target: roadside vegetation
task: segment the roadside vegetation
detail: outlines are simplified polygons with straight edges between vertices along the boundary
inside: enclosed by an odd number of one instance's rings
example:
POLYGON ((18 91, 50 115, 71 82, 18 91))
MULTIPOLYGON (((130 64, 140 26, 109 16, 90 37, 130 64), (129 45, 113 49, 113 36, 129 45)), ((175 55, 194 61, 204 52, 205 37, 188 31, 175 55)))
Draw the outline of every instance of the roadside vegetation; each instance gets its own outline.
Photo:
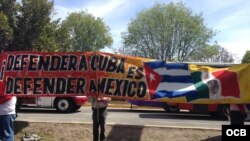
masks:
MULTIPOLYGON (((193 129, 168 128, 158 127, 135 126, 131 125, 107 125, 106 132, 107 137, 107 141, 168 141, 166 140, 173 141, 221 141, 221 130, 193 129)), ((35 134, 41 137, 41 141, 92 141, 92 124, 85 124, 63 123, 43 123, 21 122, 16 122, 15 125, 16 132, 15 139, 17 141, 21 139, 25 133, 29 133, 30 135, 35 134)))

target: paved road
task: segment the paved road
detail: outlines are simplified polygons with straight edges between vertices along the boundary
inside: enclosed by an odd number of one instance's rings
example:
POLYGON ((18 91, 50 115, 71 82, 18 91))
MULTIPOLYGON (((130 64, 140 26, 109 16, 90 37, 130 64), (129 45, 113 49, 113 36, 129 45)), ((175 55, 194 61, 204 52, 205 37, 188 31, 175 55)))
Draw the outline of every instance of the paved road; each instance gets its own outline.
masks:
MULTIPOLYGON (((109 108, 108 116, 107 120, 107 124, 118 124, 139 125, 160 126, 164 126, 194 128, 221 129, 221 125, 225 124, 229 124, 229 122, 225 120, 214 119, 208 115, 190 114, 186 112, 176 114, 170 113, 166 113, 160 109, 140 109, 138 108, 131 110, 128 108, 109 108)), ((59 113, 54 110, 50 109, 40 109, 42 110, 27 109, 20 111, 17 121, 43 122, 61 122, 66 123, 64 122, 71 123, 92 123, 91 117, 92 113, 91 108, 84 106, 78 112, 72 113, 59 113)), ((250 122, 246 122, 246 124, 250 124, 250 122)))

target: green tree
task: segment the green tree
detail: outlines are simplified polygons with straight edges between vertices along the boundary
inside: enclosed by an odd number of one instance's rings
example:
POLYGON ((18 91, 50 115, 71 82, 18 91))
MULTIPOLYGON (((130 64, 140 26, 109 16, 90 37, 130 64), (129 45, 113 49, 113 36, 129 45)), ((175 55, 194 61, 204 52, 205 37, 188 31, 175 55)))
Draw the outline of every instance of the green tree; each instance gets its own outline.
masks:
POLYGON ((195 50, 193 54, 190 57, 188 61, 206 62, 212 62, 214 61, 214 57, 218 55, 219 53, 219 47, 220 49, 219 45, 215 44, 216 45, 207 45, 202 48, 198 49, 200 50, 195 50))
POLYGON ((70 45, 61 49, 63 50, 67 49, 69 51, 98 51, 106 46, 110 46, 111 45, 113 41, 109 31, 109 27, 105 24, 101 18, 96 18, 90 14, 84 11, 80 12, 71 13, 66 20, 62 22, 61 32, 62 31, 63 32, 66 30, 69 36, 64 35, 67 39, 68 37, 67 42, 64 42, 64 45, 70 45))
POLYGON ((190 57, 188 61, 206 62, 226 63, 230 63, 234 62, 233 55, 224 48, 219 45, 217 43, 213 45, 208 45, 203 47, 198 50, 194 51, 194 52, 190 57))
POLYGON ((14 33, 15 35, 15 43, 12 49, 13 50, 42 50, 40 49, 44 47, 46 48, 50 48, 48 47, 54 44, 54 43, 55 42, 48 38, 54 35, 48 35, 51 34, 50 30, 47 30, 51 27, 50 23, 51 19, 50 16, 53 10, 53 5, 54 5, 53 1, 49 0, 22 0, 20 7, 20 14, 18 14, 17 21, 17 28, 14 33))
POLYGON ((59 45, 57 41, 57 33, 59 29, 58 24, 59 24, 58 21, 52 21, 54 22, 50 22, 47 24, 46 25, 39 36, 32 44, 32 46, 33 50, 40 51, 47 51, 51 52, 55 51, 59 51, 59 45))
POLYGON ((243 57, 241 61, 241 63, 250 63, 250 51, 249 50, 247 51, 246 52, 243 57))
POLYGON ((17 5, 16 0, 0 0, 0 13, 5 15, 1 15, 1 35, 1 51, 5 51, 10 49, 8 48, 11 48, 14 34, 13 33, 16 27, 16 19, 18 7, 18 3, 17 5), (7 22, 6 20, 7 18, 7 22), (6 34, 7 33, 9 34, 6 34))
POLYGON ((228 52, 224 47, 219 47, 219 51, 217 55, 214 56, 214 58, 213 62, 222 63, 233 63, 234 61, 234 59, 232 53, 228 52))
POLYGON ((192 11, 190 10, 181 3, 174 4, 172 1, 170 4, 157 4, 152 8, 141 12, 129 23, 127 32, 122 33, 122 35, 125 53, 133 55, 151 58, 162 60, 183 61, 188 61, 190 56, 197 50, 200 50, 206 46, 209 41, 215 34, 213 30, 206 27, 203 22, 202 14, 192 14, 192 11))
POLYGON ((65 25, 64 25, 58 21, 56 22, 58 22, 57 26, 56 30, 57 28, 55 35, 55 39, 58 47, 58 51, 64 51, 62 52, 68 51, 73 51, 71 50, 70 50, 71 42, 71 40, 68 27, 65 25))
POLYGON ((8 19, 6 15, 0 12, 0 52, 5 51, 8 47, 12 40, 13 36, 12 33, 13 35, 13 31, 12 29, 9 25, 9 23, 8 19))
POLYGON ((9 25, 12 29, 14 29, 16 21, 16 19, 18 8, 18 3, 17 5, 16 0, 0 0, 0 11, 7 16, 9 25))

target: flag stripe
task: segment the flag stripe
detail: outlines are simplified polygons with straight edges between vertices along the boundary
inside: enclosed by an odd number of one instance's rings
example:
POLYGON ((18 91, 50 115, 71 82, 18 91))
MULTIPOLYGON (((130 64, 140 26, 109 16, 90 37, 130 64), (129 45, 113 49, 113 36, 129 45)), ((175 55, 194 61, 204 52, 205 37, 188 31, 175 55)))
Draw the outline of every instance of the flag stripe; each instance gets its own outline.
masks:
POLYGON ((157 91, 153 98, 155 99, 160 98, 168 97, 169 98, 175 98, 184 96, 189 95, 197 95, 197 91, 167 91, 163 90, 161 91, 157 91))
POLYGON ((154 71, 158 73, 160 75, 170 75, 175 76, 184 75, 182 76, 186 75, 190 75, 190 72, 188 70, 178 69, 169 69, 169 70, 166 68, 157 68, 159 69, 154 69, 154 71))
POLYGON ((166 69, 179 69, 188 70, 188 64, 182 63, 171 63, 164 65, 168 68, 166 69))
POLYGON ((155 61, 153 62, 148 62, 144 64, 146 64, 152 69, 163 68, 167 68, 168 70, 173 69, 179 69, 188 70, 188 64, 184 63, 167 63, 164 61, 155 61))
POLYGON ((162 79, 161 82, 170 82, 185 83, 192 83, 193 81, 192 82, 192 77, 190 76, 174 76, 166 75, 162 75, 162 79))
POLYGON ((202 72, 195 72, 191 73, 191 74, 194 84, 195 87, 198 92, 197 91, 197 95, 187 95, 186 97, 187 101, 190 101, 201 98, 209 98, 209 88, 202 80, 202 72))
POLYGON ((163 68, 164 67, 166 62, 162 61, 154 61, 152 62, 145 62, 145 63, 148 67, 152 69, 163 68))
POLYGON ((183 91, 181 90, 185 91, 192 90, 196 90, 195 85, 194 87, 193 83, 173 83, 163 82, 165 83, 160 83, 160 84, 157 89, 156 91, 166 90, 167 91, 178 91, 176 90, 183 91))
POLYGON ((231 96, 239 98, 240 96, 240 90, 239 86, 237 73, 228 71, 227 70, 224 70, 215 72, 212 73, 219 81, 220 79, 222 91, 221 95, 224 96, 231 96))

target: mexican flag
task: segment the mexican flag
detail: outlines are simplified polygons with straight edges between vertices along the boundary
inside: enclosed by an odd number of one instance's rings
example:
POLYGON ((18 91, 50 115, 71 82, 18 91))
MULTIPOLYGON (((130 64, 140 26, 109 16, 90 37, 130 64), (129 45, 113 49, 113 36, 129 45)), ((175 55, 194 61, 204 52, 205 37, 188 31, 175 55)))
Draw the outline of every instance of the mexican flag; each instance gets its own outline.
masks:
POLYGON ((223 97, 229 97, 240 98, 240 90, 239 83, 237 75, 237 73, 226 69, 219 69, 209 68, 203 69, 205 68, 200 68, 190 67, 191 74, 194 85, 198 93, 197 95, 190 95, 186 96, 187 101, 192 101, 192 100, 205 98, 206 99, 219 99, 223 97))

